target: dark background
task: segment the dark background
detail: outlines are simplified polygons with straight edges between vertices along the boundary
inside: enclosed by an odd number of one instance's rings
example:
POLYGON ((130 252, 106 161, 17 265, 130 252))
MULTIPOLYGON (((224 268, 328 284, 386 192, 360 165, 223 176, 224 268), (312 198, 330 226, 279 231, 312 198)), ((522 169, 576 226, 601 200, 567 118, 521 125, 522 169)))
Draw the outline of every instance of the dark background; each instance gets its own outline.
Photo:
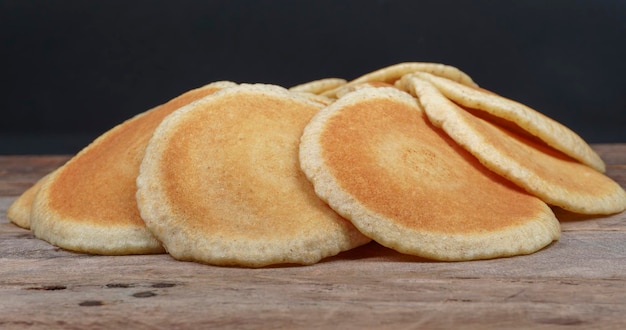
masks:
POLYGON ((570 127, 589 142, 626 142, 626 1, 576 1, 572 0, 510 1, 292 1, 116 1, 108 0, 54 1, 0 0, 1 81, 0 154, 57 153, 75 153, 96 137, 123 120, 168 100, 187 90, 218 80, 273 83, 287 87, 300 83, 326 77, 353 78, 381 67, 405 61, 429 61, 454 65, 469 74, 481 86, 531 106, 570 127))

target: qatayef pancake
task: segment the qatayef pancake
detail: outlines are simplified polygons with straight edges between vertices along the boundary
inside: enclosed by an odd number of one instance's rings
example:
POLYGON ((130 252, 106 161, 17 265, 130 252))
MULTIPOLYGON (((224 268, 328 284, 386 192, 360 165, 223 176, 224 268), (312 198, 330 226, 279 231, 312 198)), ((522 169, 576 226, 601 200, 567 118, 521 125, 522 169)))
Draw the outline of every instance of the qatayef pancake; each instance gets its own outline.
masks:
POLYGON ((416 73, 415 76, 431 82, 441 93, 449 99, 463 106, 484 111, 494 116, 513 122, 527 132, 543 141, 550 146, 575 159, 601 172, 605 172, 605 164, 596 152, 578 135, 562 124, 525 105, 482 89, 469 87, 451 80, 425 73, 416 73))
POLYGON ((16 225, 26 229, 30 229, 30 220, 32 204, 35 196, 39 189, 43 183, 50 175, 50 173, 37 181, 34 185, 30 187, 19 196, 10 206, 7 211, 7 218, 16 225))
POLYGON ((407 87, 413 91, 418 98, 431 122, 436 126, 441 128, 455 141, 471 153, 487 167, 548 203, 576 213, 587 214, 608 214, 620 212, 626 209, 626 192, 613 180, 601 173, 539 142, 495 125, 487 121, 474 116, 459 107, 445 97, 430 83, 415 76, 407 77, 403 78, 407 87))
POLYGON ((235 87, 223 90, 174 112, 159 125, 148 145, 137 181, 137 201, 142 216, 148 227, 174 258, 216 265, 259 267, 275 264, 312 264, 324 258, 369 242, 351 223, 337 214, 316 196, 310 183, 299 169, 298 160, 299 139, 306 124, 324 106, 278 86, 257 84, 235 87))
POLYGON ((289 88, 290 91, 297 92, 306 92, 316 94, 320 94, 324 92, 338 87, 344 85, 347 81, 341 78, 325 78, 316 80, 297 85, 289 88))
POLYGON ((416 72, 426 72, 451 79, 465 85, 472 86, 477 86, 473 81, 471 77, 462 71, 455 67, 439 63, 417 62, 405 62, 385 67, 361 76, 347 83, 326 91, 321 94, 331 97, 338 97, 337 93, 341 90, 351 86, 369 82, 384 82, 392 85, 403 76, 406 74, 416 72))
POLYGON ((433 127, 427 120, 414 97, 395 88, 363 88, 344 96, 318 113, 305 128, 300 145, 300 161, 302 169, 314 186, 316 193, 340 214, 347 218, 363 233, 383 245, 404 253, 440 260, 473 260, 533 253, 560 237, 560 226, 551 209, 539 199, 529 194, 487 169, 438 129, 433 127))
POLYGON ((146 145, 154 130, 165 116, 180 107, 223 88, 236 85, 229 82, 216 82, 188 92, 162 105, 138 115, 116 126, 99 137, 52 174, 43 184, 34 199, 31 217, 31 228, 36 236, 52 244, 69 250, 97 254, 112 255, 162 253, 164 249, 148 230, 140 216, 135 200, 136 186, 135 182, 146 145))

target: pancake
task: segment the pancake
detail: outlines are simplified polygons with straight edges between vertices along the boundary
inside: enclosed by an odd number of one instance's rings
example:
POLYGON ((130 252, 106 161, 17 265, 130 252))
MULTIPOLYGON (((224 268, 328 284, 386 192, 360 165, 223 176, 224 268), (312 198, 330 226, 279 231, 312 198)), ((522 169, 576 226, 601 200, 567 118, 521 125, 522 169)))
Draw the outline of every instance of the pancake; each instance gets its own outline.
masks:
POLYGON ((140 216, 135 200, 136 186, 135 182, 146 145, 154 130, 164 117, 176 109, 197 99, 223 88, 236 85, 230 82, 217 82, 187 92, 162 105, 133 117, 104 133, 52 174, 42 185, 34 199, 31 217, 31 228, 35 236, 64 249, 87 253, 109 255, 163 253, 164 249, 148 230, 140 216))
POLYGON ((550 146, 571 157, 601 172, 605 172, 605 164, 599 156, 581 137, 564 125, 525 105, 483 89, 466 86, 451 80, 425 73, 417 73, 416 76, 430 82, 446 97, 454 102, 466 107, 483 111, 500 118, 513 122, 528 133, 540 139, 550 146))
POLYGON ((348 87, 368 82, 384 82, 392 85, 403 76, 406 74, 416 72, 426 72, 451 79, 465 85, 472 86, 477 86, 473 81, 471 77, 462 71, 455 67, 439 63, 417 62, 404 62, 385 67, 363 75, 347 83, 321 93, 327 96, 336 98, 339 91, 348 87))
POLYGON ((226 89, 180 109, 169 116, 159 125, 148 145, 137 181, 137 202, 142 216, 151 232, 161 241, 170 255, 176 259, 223 266, 261 267, 278 264, 312 264, 324 258, 369 242, 351 223, 338 215, 316 196, 310 183, 299 169, 298 160, 299 139, 305 124, 324 106, 278 86, 256 84, 226 89))
POLYGON ((340 98, 345 95, 356 90, 364 88, 373 87, 394 87, 394 85, 388 84, 390 83, 375 81, 369 81, 371 82, 366 82, 348 85, 339 89, 336 94, 338 98, 340 98))
POLYGON ((449 100, 430 83, 417 77, 404 77, 406 85, 413 90, 423 107, 430 121, 436 126, 441 128, 455 141, 475 156, 485 166, 550 204, 574 212, 584 214, 609 214, 623 211, 626 207, 626 193, 617 183, 603 174, 542 143, 498 126, 472 115, 449 100))
POLYGON ((19 196, 9 207, 7 211, 7 218, 16 225, 25 229, 30 229, 30 220, 32 204, 35 196, 42 184, 50 175, 50 173, 37 181, 34 185, 30 187, 19 196))
POLYGON ((364 88, 345 95, 319 112, 305 128, 300 144, 300 164, 308 179, 313 183, 316 193, 340 214, 348 219, 363 233, 383 245, 403 253, 439 260, 458 261, 501 257, 533 253, 560 237, 560 226, 551 209, 543 202, 487 169, 440 130, 431 126, 414 97, 395 88, 364 88))
POLYGON ((345 79, 332 77, 330 78, 325 78, 304 83, 294 86, 289 88, 290 91, 297 92, 305 92, 315 94, 320 94, 324 92, 338 87, 343 85, 347 82, 345 79))
POLYGON ((334 102, 334 99, 321 95, 308 92, 302 92, 292 91, 292 93, 297 94, 306 98, 312 101, 320 104, 326 106, 334 102))

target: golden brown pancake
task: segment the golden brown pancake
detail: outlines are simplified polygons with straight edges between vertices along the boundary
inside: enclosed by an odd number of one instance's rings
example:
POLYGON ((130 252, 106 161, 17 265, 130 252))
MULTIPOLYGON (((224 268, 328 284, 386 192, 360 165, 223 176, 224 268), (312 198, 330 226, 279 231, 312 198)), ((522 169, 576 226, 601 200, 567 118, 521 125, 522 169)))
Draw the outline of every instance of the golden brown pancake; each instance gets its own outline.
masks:
POLYGON ((513 122, 530 134, 540 139, 550 146, 575 159, 601 172, 605 172, 605 164, 595 151, 577 134, 562 124, 525 105, 498 95, 492 92, 483 89, 470 87, 445 78, 439 77, 426 73, 418 73, 414 75, 430 82, 447 98, 463 106, 483 111, 500 118, 513 122))
POLYGON ((451 138, 476 157, 485 166, 550 204, 573 212, 585 214, 609 214, 623 211, 626 207, 626 194, 622 188, 610 178, 546 145, 495 125, 472 115, 449 100, 429 82, 419 77, 404 77, 406 85, 412 89, 422 105, 429 119, 434 125, 443 129, 451 138))
POLYGON ((50 175, 50 173, 37 181, 34 185, 30 187, 19 196, 10 206, 7 211, 7 218, 12 222, 18 226, 26 229, 30 229, 30 218, 32 205, 35 194, 37 193, 42 184, 50 175))
POLYGON ((310 183, 299 169, 298 160, 299 139, 305 124, 324 106, 278 86, 260 85, 242 85, 221 91, 172 113, 158 127, 148 145, 137 181, 137 202, 147 226, 174 258, 216 265, 258 267, 276 264, 312 264, 324 258, 366 243, 370 240, 364 236, 347 221, 338 215, 316 196, 310 183))
POLYGON ((333 78, 325 78, 304 83, 288 88, 291 92, 305 92, 315 94, 320 94, 324 92, 338 87, 344 85, 347 81, 344 79, 331 77, 333 78))
POLYGON ((384 82, 392 85, 403 76, 406 74, 416 72, 426 72, 451 79, 465 85, 472 86, 477 86, 473 81, 469 75, 455 67, 439 63, 417 62, 407 62, 396 64, 379 69, 361 76, 347 83, 328 90, 323 92, 322 95, 338 98, 337 92, 351 86, 369 82, 384 82))
POLYGON ((41 187, 34 199, 31 217, 31 228, 36 236, 54 245, 73 251, 110 255, 160 253, 165 252, 163 248, 147 229, 138 211, 135 198, 136 188, 135 182, 146 145, 154 130, 164 117, 180 107, 223 88, 236 85, 230 82, 216 82, 188 92, 162 105, 138 115, 116 126, 99 137, 52 174, 41 187))
POLYGON ((305 128, 300 145, 300 161, 302 169, 314 186, 316 193, 340 214, 349 219, 363 233, 383 245, 404 253, 440 260, 470 260, 510 256, 535 252, 560 237, 560 226, 550 208, 543 202, 487 169, 442 132, 429 123, 415 99, 410 95, 395 88, 364 88, 345 95, 318 113, 305 128))

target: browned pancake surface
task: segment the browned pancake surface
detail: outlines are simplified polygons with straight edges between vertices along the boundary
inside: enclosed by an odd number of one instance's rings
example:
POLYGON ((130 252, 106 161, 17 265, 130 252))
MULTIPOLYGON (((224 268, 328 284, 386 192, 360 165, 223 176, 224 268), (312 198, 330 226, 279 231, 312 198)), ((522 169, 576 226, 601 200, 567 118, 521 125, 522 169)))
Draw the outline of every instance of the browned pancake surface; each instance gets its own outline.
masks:
POLYGON ((36 235, 56 245, 72 250, 104 254, 123 254, 163 252, 162 247, 150 234, 140 216, 135 200, 136 186, 135 182, 146 145, 154 130, 164 117, 181 106, 225 87, 235 85, 228 82, 217 82, 188 92, 160 106, 136 116, 109 130, 80 152, 55 173, 35 197, 34 220, 33 228, 36 235))
POLYGON ((490 231, 521 224, 527 220, 518 216, 546 209, 542 203, 538 203, 506 181, 487 170, 443 133, 428 123, 421 114, 409 107, 399 108, 397 101, 375 99, 345 108, 329 122, 321 142, 327 149, 325 160, 338 182, 364 204, 376 212, 393 219, 403 226, 431 231, 459 233, 490 231), (463 200, 450 200, 464 190, 471 194, 463 200), (507 196, 507 200, 502 200, 501 195, 507 196), (396 109, 391 112, 384 109, 396 109))
POLYGON ((475 112, 485 112, 492 118, 498 118, 515 123, 518 129, 522 129, 528 134, 543 141, 547 144, 572 158, 601 172, 605 172, 605 164, 593 149, 577 134, 562 124, 525 105, 481 88, 463 85, 451 80, 425 73, 416 73, 412 75, 428 81, 444 95, 451 100, 464 106, 475 109, 475 112))
POLYGON ((409 83, 423 105, 430 121, 442 129, 455 141, 481 161, 485 166, 548 203, 573 212, 588 214, 609 214, 623 211, 626 207, 626 192, 615 182, 600 172, 569 157, 540 141, 501 127, 475 116, 459 107, 445 97, 429 82, 414 77, 409 83))
POLYGON ((317 193, 341 214, 348 218, 365 234, 382 244, 402 252, 443 260, 467 260, 528 253, 537 250, 559 237, 559 224, 546 204, 484 168, 476 159, 459 147, 442 132, 431 126, 412 97, 397 90, 386 88, 364 89, 349 94, 324 110, 308 125, 302 139, 300 156, 302 168, 314 185, 317 193))
POLYGON ((298 165, 298 144, 302 130, 309 120, 323 106, 277 86, 265 85, 242 85, 213 95, 178 111, 164 121, 151 140, 137 181, 139 188, 137 198, 142 214, 152 232, 159 237, 171 255, 178 259, 196 261, 210 264, 255 267, 284 263, 310 264, 323 258, 365 243, 370 240, 363 236, 346 220, 342 218, 317 197, 298 165))
POLYGON ((106 137, 98 140, 86 151, 81 153, 55 177, 55 184, 50 187, 49 198, 50 208, 63 215, 65 221, 92 222, 103 226, 114 225, 129 225, 144 226, 135 202, 136 187, 135 182, 146 145, 154 130, 165 116, 182 106, 221 89, 219 84, 212 85, 190 91, 167 103, 127 121, 106 133, 106 137))
MULTIPOLYGON (((194 118, 186 121, 184 129, 177 130, 169 136, 170 141, 164 153, 163 162, 168 165, 162 167, 167 196, 180 213, 192 214, 197 217, 187 219, 190 224, 198 223, 198 230, 209 235, 217 229, 224 235, 235 235, 243 239, 255 239, 265 236, 273 236, 277 231, 288 237, 294 235, 299 220, 296 215, 300 204, 288 197, 292 194, 300 195, 299 187, 305 178, 297 169, 297 141, 293 137, 298 136, 307 119, 316 108, 306 103, 273 99, 264 99, 259 102, 239 105, 240 95, 235 94, 215 101, 210 106, 218 111, 198 111, 194 118), (221 217, 230 213, 234 215, 250 214, 248 221, 230 221, 221 217), (265 225, 270 208, 272 216, 282 220, 269 226, 265 225), (259 126, 279 130, 281 134, 272 134, 259 130, 259 126), (189 195, 202 195, 208 203, 200 203, 189 195), (264 108, 264 112, 254 111, 258 106, 264 108), (289 146, 286 154, 283 146, 289 146), (207 219, 202 215, 214 215, 207 219), (240 120, 243 115, 247 116, 246 120, 240 120)), ((308 200, 311 204, 324 205, 311 191, 308 200)))

